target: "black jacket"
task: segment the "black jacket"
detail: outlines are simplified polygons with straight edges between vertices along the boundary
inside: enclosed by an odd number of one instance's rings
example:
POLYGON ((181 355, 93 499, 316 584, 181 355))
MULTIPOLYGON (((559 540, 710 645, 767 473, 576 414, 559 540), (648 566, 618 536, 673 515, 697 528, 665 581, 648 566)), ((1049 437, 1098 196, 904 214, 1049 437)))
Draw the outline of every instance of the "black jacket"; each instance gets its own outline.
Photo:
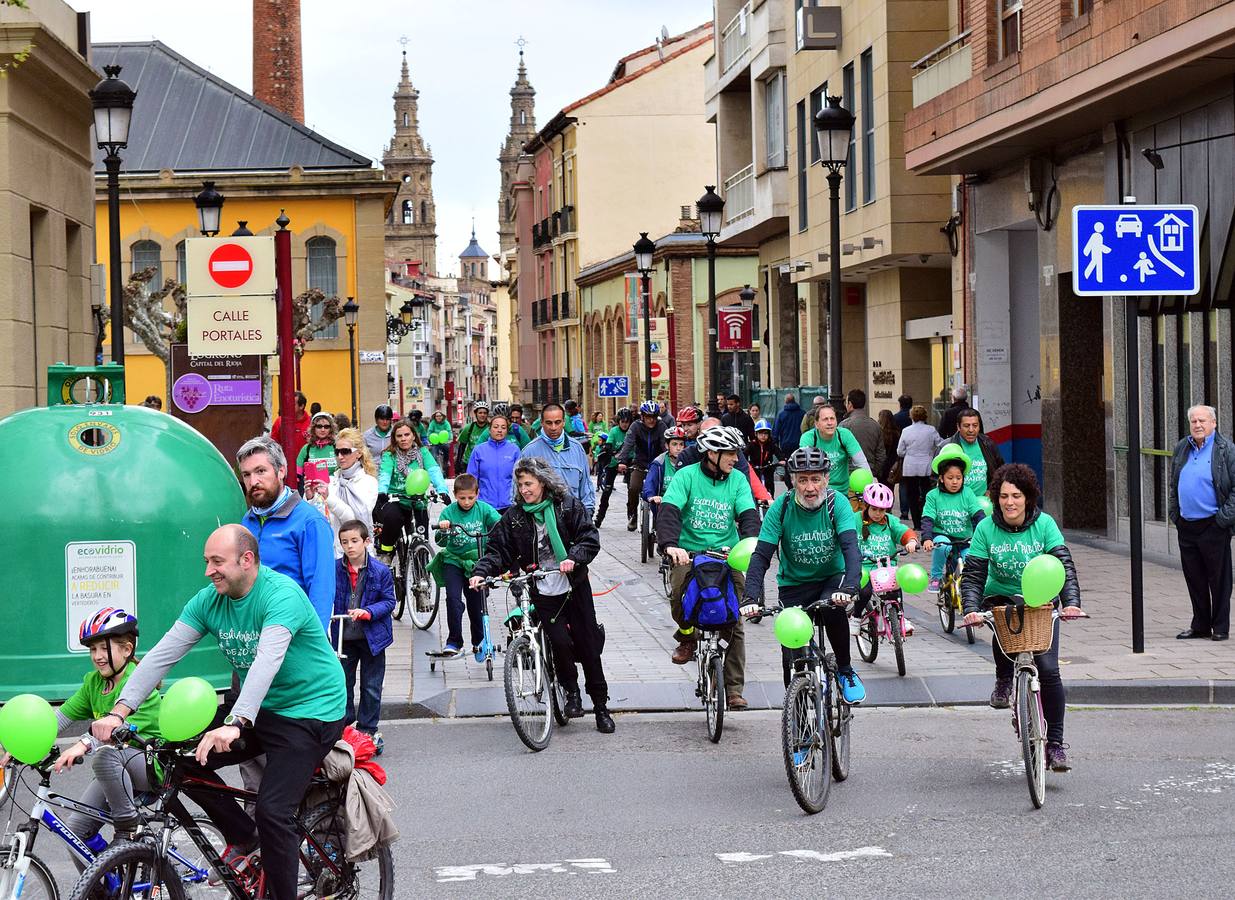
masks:
POLYGON ((941 416, 937 429, 941 437, 945 439, 953 437, 957 433, 959 414, 969 407, 969 400, 955 401, 945 409, 941 416))
MULTIPOLYGON (((1211 460, 1211 473, 1218 500, 1219 508, 1215 518, 1216 524, 1235 533, 1235 445, 1227 438, 1215 431, 1213 435, 1213 446, 1211 460)), ((1168 496, 1168 519, 1178 526, 1180 519, 1179 499, 1178 494, 1180 472, 1187 461, 1191 446, 1189 437, 1182 440, 1177 444, 1172 457, 1170 473, 1171 487, 1168 496)))
MULTIPOLYGON (((964 613, 981 611, 985 604, 985 586, 988 574, 989 560, 975 557, 971 553, 966 559, 962 575, 961 590, 964 613)), ((1059 596, 1063 606, 1080 607, 1080 593, 1075 566, 1067 546, 1061 546, 1046 552, 1062 561, 1065 573, 1065 581, 1059 596)), ((1021 526, 1009 526, 1003 520, 1000 508, 996 505, 992 514, 995 524, 1004 532, 1016 534, 1027 530, 1042 513, 1039 508, 1033 506, 1021 526)))
POLYGON ((755 441, 754 422, 746 410, 740 408, 735 412, 725 412, 721 417, 722 425, 739 428, 748 443, 755 441))
MULTIPOLYGON (((993 441, 985 434, 979 433, 977 442, 981 450, 987 466, 987 483, 989 489, 993 483, 996 472, 1005 462, 993 441)), ((947 444, 962 445, 962 440, 958 432, 948 441, 943 442, 947 444)))
POLYGON ((664 434, 666 429, 663 420, 658 419, 656 425, 651 429, 646 428, 641 420, 634 421, 628 431, 617 457, 619 463, 633 464, 636 468, 646 471, 650 466, 651 462, 664 448, 664 434))
MULTIPOLYGON (((535 539, 536 531, 534 519, 517 504, 510 507, 491 531, 485 553, 477 563, 473 574, 482 577, 494 577, 510 571, 532 571, 539 568, 539 556, 535 539)), ((558 529, 569 558, 577 565, 568 577, 573 586, 587 579, 587 566, 600 550, 598 530, 582 504, 570 494, 555 504, 558 529)))

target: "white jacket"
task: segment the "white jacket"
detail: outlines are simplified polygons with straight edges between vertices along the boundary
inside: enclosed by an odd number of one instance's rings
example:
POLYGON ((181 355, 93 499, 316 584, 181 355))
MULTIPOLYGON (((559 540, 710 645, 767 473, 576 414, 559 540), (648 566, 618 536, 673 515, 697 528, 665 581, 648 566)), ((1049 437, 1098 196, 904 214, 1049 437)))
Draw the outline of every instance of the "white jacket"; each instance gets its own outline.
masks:
POLYGON ((367 473, 362 470, 349 481, 349 486, 358 499, 354 505, 350 505, 341 498, 339 490, 339 472, 334 473, 330 478, 328 494, 326 502, 329 513, 329 519, 334 536, 334 553, 336 560, 342 556, 342 551, 338 541, 338 533, 342 524, 348 521, 358 520, 364 523, 372 534, 373 528, 372 512, 377 500, 378 490, 378 482, 376 477, 367 473))
POLYGON ((912 477, 931 476, 931 463, 942 440, 934 427, 924 422, 914 422, 903 430, 898 443, 897 454, 903 459, 902 476, 912 477))

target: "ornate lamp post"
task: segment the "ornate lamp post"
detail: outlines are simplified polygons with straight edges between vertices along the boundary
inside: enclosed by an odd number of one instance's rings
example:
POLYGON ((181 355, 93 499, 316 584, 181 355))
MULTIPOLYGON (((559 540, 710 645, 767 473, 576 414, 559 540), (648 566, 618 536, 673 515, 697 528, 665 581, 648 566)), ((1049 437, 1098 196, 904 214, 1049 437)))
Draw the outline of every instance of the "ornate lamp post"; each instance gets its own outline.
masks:
POLYGON ((841 97, 829 96, 826 104, 814 117, 821 164, 828 169, 830 232, 830 251, 828 353, 829 400, 839 410, 842 394, 842 375, 841 352, 840 199, 839 192, 843 171, 847 165, 854 117, 850 111, 841 106, 841 97))
POLYGON ((641 276, 641 289, 643 297, 644 343, 645 367, 644 373, 646 396, 648 400, 655 400, 652 377, 650 296, 651 290, 650 276, 653 265, 653 260, 656 244, 648 238, 648 232, 642 232, 640 237, 633 246, 636 264, 641 276))
POLYGON ((121 268, 119 209, 119 151, 126 148, 136 92, 118 77, 123 67, 116 65, 104 66, 106 77, 90 93, 94 114, 95 137, 98 148, 107 152, 104 161, 107 174, 109 245, 109 273, 112 361, 121 366, 124 362, 124 313, 121 268))

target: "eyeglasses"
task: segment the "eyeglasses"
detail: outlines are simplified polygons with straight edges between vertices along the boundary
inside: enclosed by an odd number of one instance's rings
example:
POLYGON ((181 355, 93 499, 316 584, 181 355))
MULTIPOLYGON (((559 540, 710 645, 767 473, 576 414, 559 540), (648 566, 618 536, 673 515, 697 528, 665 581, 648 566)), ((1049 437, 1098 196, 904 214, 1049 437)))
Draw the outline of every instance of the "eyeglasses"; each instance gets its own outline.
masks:
POLYGON ((343 448, 337 447, 333 450, 336 456, 345 456, 354 454, 358 451, 353 448, 343 448))
POLYGON ((327 423, 319 423, 314 426, 316 428, 325 428, 329 429, 331 426, 327 423))

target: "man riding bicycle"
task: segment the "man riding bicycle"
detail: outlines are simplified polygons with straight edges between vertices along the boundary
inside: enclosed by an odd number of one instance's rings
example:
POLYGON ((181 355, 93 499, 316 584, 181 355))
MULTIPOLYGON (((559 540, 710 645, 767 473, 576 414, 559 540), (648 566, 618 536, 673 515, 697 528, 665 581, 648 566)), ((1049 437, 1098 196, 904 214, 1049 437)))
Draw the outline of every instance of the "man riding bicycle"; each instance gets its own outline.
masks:
POLYGON ((622 446, 617 453, 618 471, 627 474, 628 487, 627 508, 627 530, 633 532, 637 527, 638 499, 652 461, 662 449, 666 427, 660 418, 660 407, 655 401, 645 400, 640 404, 638 421, 634 422, 627 432, 622 446), (628 467, 634 470, 628 472, 628 467))
MULTIPOLYGON (((774 500, 766 515, 746 575, 746 586, 741 613, 750 618, 764 612, 757 595, 773 553, 780 553, 777 580, 780 605, 805 607, 828 597, 833 605, 816 614, 816 621, 821 620, 836 659, 842 695, 847 703, 856 704, 865 700, 865 690, 851 664, 846 608, 859 588, 862 571, 855 516, 845 497, 828 488, 830 462, 823 451, 809 446, 796 449, 785 463, 793 482, 791 491, 774 500)), ((786 688, 790 680, 795 651, 782 647, 782 667, 786 688)))
MULTIPOLYGON (((678 627, 675 636, 679 642, 671 657, 674 664, 683 665, 693 657, 697 638, 694 627, 684 616, 682 600, 692 573, 692 556, 706 551, 734 546, 740 538, 756 536, 760 524, 749 482, 740 475, 732 477, 742 443, 742 437, 721 425, 701 432, 696 446, 703 454, 699 463, 679 468, 663 500, 656 524, 660 548, 671 560, 671 614, 678 627)), ((729 644, 724 666, 728 709, 739 710, 749 707, 743 696, 745 659, 743 626, 741 620, 720 632, 729 644)), ((732 572, 734 586, 740 595, 743 589, 742 573, 732 572)))
POLYGON ((201 796, 186 791, 207 813, 229 843, 223 860, 236 868, 260 843, 263 867, 273 900, 296 900, 299 842, 293 818, 319 764, 343 733, 346 698, 343 671, 304 592, 290 579, 260 564, 258 541, 240 525, 224 525, 212 533, 205 546, 206 575, 213 583, 189 600, 176 622, 132 672, 111 712, 91 725, 94 738, 107 742, 164 677, 207 633, 213 635, 241 681, 240 695, 230 710, 220 709, 210 729, 201 738, 188 773, 217 782, 213 770, 265 755, 267 760, 256 806, 256 825, 239 804, 226 798, 201 796), (231 749, 244 728, 244 749, 231 749))

